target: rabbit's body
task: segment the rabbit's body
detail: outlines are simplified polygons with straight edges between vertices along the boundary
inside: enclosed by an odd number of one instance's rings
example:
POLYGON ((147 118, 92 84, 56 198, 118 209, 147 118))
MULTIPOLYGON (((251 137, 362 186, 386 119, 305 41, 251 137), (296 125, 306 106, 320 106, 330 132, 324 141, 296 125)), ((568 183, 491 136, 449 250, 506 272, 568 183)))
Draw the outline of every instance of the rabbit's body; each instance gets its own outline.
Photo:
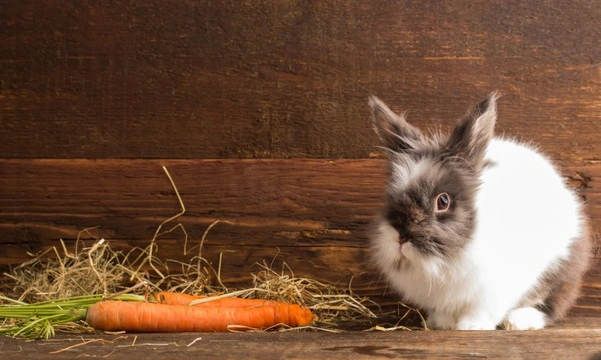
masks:
POLYGON ((372 100, 377 131, 390 151, 391 179, 387 194, 387 203, 375 223, 375 233, 371 240, 373 259, 392 286, 408 301, 428 311, 428 326, 443 329, 493 329, 502 324, 509 328, 524 329, 541 328, 564 315, 577 296, 580 280, 586 268, 590 244, 587 221, 580 201, 574 192, 567 188, 562 178, 549 160, 531 147, 514 141, 491 137, 496 111, 494 94, 465 118, 448 138, 425 139, 419 131, 391 112, 377 99, 372 100))

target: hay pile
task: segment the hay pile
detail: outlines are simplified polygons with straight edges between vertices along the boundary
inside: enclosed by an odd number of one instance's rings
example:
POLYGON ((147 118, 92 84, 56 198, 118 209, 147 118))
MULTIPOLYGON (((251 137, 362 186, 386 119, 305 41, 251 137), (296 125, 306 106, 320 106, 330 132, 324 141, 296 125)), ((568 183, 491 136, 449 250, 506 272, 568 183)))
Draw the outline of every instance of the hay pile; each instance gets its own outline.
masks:
POLYGON ((32 303, 76 296, 98 294, 105 295, 126 292, 144 295, 154 291, 165 290, 213 296, 253 298, 271 300, 277 300, 302 305, 311 309, 317 316, 316 328, 327 330, 346 328, 350 325, 369 325, 377 316, 370 308, 377 307, 369 299, 356 296, 350 289, 343 289, 311 279, 295 277, 292 271, 284 264, 285 271, 277 272, 264 263, 259 265, 259 271, 253 275, 252 286, 242 289, 229 288, 223 285, 216 270, 203 258, 193 257, 189 263, 177 262, 180 271, 174 272, 153 253, 154 260, 148 259, 149 249, 136 249, 126 254, 112 249, 108 241, 101 239, 89 247, 81 247, 82 242, 78 240, 75 250, 69 252, 61 241, 62 249, 52 248, 38 255, 33 259, 15 268, 10 273, 4 274, 12 281, 12 292, 0 296, 0 304, 32 303), (147 266, 152 261, 153 267, 147 266))

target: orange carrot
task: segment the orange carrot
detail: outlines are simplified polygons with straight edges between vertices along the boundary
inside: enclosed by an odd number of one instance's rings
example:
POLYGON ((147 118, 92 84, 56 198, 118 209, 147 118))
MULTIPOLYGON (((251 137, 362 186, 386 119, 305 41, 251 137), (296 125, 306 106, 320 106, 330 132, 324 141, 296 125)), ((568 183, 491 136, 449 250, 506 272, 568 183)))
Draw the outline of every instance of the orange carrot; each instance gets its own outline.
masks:
POLYGON ((173 305, 166 306, 162 304, 106 300, 95 303, 88 308, 86 316, 86 322, 95 329, 109 331, 156 332, 193 332, 228 331, 228 326, 235 325, 253 328, 264 329, 280 324, 291 326, 305 326, 311 324, 314 317, 310 310, 297 305, 286 304, 269 306, 261 306, 250 308, 204 307, 173 305))
MULTIPOLYGON (((249 308, 267 305, 285 305, 285 303, 278 301, 270 300, 235 298, 225 298, 209 301, 194 305, 197 306, 220 307, 241 308, 249 308)), ((167 305, 189 305, 192 301, 200 299, 206 299, 206 296, 198 296, 180 293, 164 291, 152 294, 151 297, 151 301, 154 302, 167 305)))

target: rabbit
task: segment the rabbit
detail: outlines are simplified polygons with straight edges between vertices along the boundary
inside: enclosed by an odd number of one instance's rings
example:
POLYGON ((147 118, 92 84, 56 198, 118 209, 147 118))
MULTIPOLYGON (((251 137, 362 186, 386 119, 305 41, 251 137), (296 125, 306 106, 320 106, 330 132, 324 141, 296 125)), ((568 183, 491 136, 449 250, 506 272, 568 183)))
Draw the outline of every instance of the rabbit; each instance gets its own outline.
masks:
POLYGON ((452 330, 541 329, 563 318, 578 297, 581 281, 587 269, 592 240, 589 222, 580 198, 568 187, 552 162, 532 145, 494 135, 498 94, 494 92, 464 116, 448 136, 437 133, 427 136, 406 121, 404 115, 397 115, 376 97, 369 97, 374 127, 388 156, 389 180, 381 209, 375 217, 369 239, 371 260, 393 289, 405 300, 427 312, 427 326, 434 329, 452 330))

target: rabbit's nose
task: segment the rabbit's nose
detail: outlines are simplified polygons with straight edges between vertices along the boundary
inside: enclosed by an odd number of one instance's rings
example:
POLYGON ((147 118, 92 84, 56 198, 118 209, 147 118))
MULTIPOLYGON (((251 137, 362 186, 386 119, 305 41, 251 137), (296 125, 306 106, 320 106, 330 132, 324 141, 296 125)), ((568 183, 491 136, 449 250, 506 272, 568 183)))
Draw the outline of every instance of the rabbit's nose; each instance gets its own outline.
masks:
POLYGON ((409 242, 409 239, 405 237, 401 236, 399 236, 398 239, 399 245, 401 245, 401 246, 406 243, 409 242))

